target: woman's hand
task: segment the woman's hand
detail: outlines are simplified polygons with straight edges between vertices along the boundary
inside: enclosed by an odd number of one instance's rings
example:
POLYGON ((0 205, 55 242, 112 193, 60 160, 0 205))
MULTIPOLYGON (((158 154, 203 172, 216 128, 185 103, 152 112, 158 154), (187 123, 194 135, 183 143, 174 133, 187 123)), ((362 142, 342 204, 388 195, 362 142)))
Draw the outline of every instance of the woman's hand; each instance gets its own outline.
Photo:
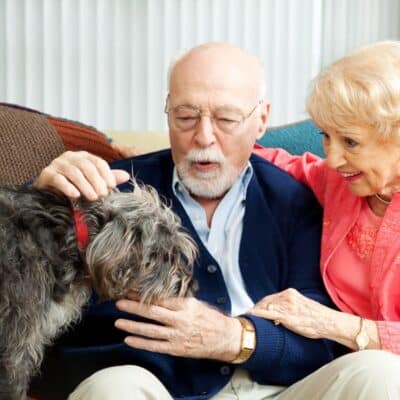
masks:
MULTIPOLYGON (((271 295, 265 297, 256 304, 248 313, 271 320, 300 335, 313 339, 328 339, 333 340, 353 350, 358 350, 355 339, 360 330, 360 318, 359 316, 337 311, 306 297, 294 289, 290 288, 281 292, 271 295)), ((367 349, 380 349, 381 347, 376 321, 365 319, 367 332, 370 339, 367 349)))
POLYGON ((280 324, 292 331, 306 337, 316 339, 329 337, 335 328, 335 315, 339 313, 313 300, 306 297, 294 289, 290 288, 281 292, 267 296, 258 302, 248 313, 271 320, 276 324, 280 324))

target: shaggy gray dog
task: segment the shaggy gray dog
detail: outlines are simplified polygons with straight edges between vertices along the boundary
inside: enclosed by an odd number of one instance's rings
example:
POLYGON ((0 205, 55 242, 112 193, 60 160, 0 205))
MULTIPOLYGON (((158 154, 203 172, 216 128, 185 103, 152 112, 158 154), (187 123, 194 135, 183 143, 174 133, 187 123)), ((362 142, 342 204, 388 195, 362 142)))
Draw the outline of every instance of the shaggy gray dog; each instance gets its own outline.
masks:
POLYGON ((92 286, 102 298, 116 299, 125 295, 130 291, 137 293, 143 301, 150 302, 172 296, 185 296, 193 294, 192 272, 196 251, 194 243, 188 235, 181 230, 178 217, 160 200, 154 189, 136 185, 133 193, 112 192, 106 199, 94 202, 80 200, 76 205, 83 213, 89 236, 89 242, 85 249, 79 248, 71 203, 66 197, 49 191, 18 187, 0 188, 0 400, 21 400, 26 398, 26 391, 31 377, 37 370, 41 363, 45 347, 70 324, 80 318, 82 307, 89 298, 92 286))

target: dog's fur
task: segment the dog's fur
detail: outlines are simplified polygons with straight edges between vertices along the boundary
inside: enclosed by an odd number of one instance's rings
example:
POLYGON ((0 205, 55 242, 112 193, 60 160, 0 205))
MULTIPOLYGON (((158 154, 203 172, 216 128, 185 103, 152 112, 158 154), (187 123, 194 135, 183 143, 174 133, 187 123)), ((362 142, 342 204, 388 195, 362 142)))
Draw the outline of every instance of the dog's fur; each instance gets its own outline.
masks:
POLYGON ((118 299, 131 291, 138 294, 142 301, 150 302, 172 296, 184 296, 193 294, 192 270, 196 254, 194 242, 180 227, 179 219, 159 198, 154 189, 132 183, 136 186, 133 193, 112 192, 107 198, 95 202, 79 201, 76 206, 83 212, 89 229, 89 243, 86 249, 78 249, 71 204, 66 197, 49 191, 17 187, 0 188, 0 400, 20 400, 25 398, 29 381, 40 365, 45 347, 69 325, 80 317, 82 307, 88 299, 91 291, 88 282, 88 276, 92 286, 102 298, 118 299))

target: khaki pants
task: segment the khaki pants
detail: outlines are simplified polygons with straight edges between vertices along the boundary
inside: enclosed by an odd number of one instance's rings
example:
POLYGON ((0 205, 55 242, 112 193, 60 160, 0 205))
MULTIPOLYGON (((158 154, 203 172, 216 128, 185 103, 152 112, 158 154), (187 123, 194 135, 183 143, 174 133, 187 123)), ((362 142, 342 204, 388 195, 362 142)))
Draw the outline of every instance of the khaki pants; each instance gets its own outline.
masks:
MULTIPOLYGON (((237 369, 231 380, 212 400, 379 400, 400 400, 400 357, 384 351, 374 350, 367 350, 349 354, 337 359, 321 368, 312 374, 288 388, 280 386, 260 385, 252 381, 245 370, 237 369)), ((81 383, 70 396, 68 400, 171 400, 172 398, 157 378, 142 368, 133 366, 122 366, 109 368, 99 371, 81 383)))

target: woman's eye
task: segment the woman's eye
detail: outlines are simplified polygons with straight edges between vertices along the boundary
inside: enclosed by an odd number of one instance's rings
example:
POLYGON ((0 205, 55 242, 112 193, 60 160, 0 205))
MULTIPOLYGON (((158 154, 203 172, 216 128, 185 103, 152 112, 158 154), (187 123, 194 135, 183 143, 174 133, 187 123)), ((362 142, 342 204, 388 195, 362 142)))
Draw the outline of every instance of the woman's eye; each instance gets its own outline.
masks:
POLYGON ((354 140, 350 138, 344 138, 345 143, 347 147, 353 148, 357 146, 358 144, 359 143, 354 140))
POLYGON ((321 132, 321 134, 323 138, 323 140, 329 140, 329 135, 325 132, 321 132))

